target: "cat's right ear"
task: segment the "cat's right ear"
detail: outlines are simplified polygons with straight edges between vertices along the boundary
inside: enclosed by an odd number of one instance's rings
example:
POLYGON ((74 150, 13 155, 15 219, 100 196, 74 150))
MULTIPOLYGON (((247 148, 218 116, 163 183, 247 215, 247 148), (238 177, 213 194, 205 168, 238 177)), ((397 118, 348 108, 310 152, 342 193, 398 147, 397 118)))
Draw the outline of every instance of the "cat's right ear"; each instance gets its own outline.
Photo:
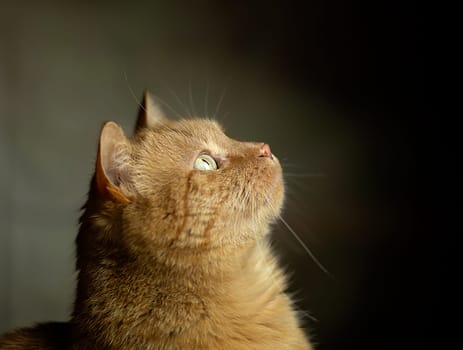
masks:
POLYGON ((130 188, 128 160, 130 145, 121 128, 115 122, 105 122, 101 128, 95 172, 96 187, 100 196, 105 199, 125 204, 130 203, 130 188))
POLYGON ((135 133, 141 129, 146 128, 152 128, 166 119, 166 118, 160 106, 156 102, 151 95, 146 89, 145 91, 142 100, 141 100, 135 129, 135 133))

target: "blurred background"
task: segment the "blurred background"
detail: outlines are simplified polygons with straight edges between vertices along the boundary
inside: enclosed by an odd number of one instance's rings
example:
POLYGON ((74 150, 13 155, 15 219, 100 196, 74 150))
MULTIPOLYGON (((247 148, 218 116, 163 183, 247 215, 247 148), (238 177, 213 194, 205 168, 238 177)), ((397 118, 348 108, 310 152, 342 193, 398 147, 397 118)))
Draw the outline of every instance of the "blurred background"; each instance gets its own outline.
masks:
POLYGON ((320 350, 413 348, 426 339, 432 311, 430 281, 436 269, 427 249, 430 245, 431 194, 422 192, 422 187, 431 188, 418 177, 418 141, 430 126, 424 116, 424 58, 419 50, 421 17, 413 2, 363 1, 190 1, 36 1, 8 2, 0 0, 0 332, 39 321, 68 319, 72 307, 74 284, 74 243, 80 206, 84 203, 94 161, 100 124, 107 119, 119 122, 129 134, 134 124, 138 101, 146 87, 161 100, 168 115, 208 115, 222 122, 231 138, 268 142, 285 166, 288 193, 284 217, 334 277, 321 271, 282 223, 275 225, 274 242, 283 266, 292 272, 291 287, 300 308, 311 314, 303 320, 320 350))

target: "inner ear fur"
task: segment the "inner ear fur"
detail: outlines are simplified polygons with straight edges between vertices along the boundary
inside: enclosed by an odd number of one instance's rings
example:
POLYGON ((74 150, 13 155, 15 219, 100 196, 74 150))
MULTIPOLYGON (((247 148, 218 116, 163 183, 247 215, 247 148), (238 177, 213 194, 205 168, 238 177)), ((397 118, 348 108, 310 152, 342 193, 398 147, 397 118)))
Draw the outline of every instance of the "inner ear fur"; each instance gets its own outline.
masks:
POLYGON ((100 134, 96 165, 96 170, 95 174, 97 189, 100 195, 107 199, 124 204, 130 203, 130 179, 128 169, 128 164, 130 144, 124 134, 123 130, 114 122, 105 122, 102 126, 100 134))
POLYGON ((161 107, 153 98, 149 92, 146 89, 140 103, 140 107, 138 113, 137 120, 135 128, 135 133, 141 129, 146 128, 154 128, 158 124, 163 122, 166 118, 163 111, 161 107))

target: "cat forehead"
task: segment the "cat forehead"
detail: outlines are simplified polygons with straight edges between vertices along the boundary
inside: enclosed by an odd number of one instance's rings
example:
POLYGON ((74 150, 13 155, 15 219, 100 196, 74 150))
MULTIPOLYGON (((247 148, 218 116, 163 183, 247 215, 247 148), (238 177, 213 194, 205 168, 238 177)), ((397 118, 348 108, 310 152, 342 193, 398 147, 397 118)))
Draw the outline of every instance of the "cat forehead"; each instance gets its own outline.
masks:
POLYGON ((203 119, 195 119, 191 120, 184 120, 176 121, 165 124, 154 130, 156 133, 163 134, 171 137, 175 135, 188 138, 192 140, 197 140, 208 143, 214 143, 226 137, 223 128, 215 121, 203 119))
POLYGON ((184 119, 176 121, 166 121, 156 126, 152 131, 161 132, 166 132, 171 131, 192 136, 200 136, 206 134, 223 134, 224 131, 221 125, 217 122, 213 120, 203 119, 184 119))
POLYGON ((148 139, 156 140, 165 146, 170 143, 191 145, 195 144, 213 153, 220 153, 224 151, 224 147, 231 141, 224 133, 224 131, 221 125, 215 121, 206 119, 190 119, 186 120, 172 121, 165 122, 148 131, 148 139))
POLYGON ((221 125, 214 121, 210 120, 196 120, 198 121, 193 121, 191 126, 193 129, 192 133, 194 138, 196 136, 206 149, 208 149, 212 153, 223 153, 224 140, 229 140, 225 134, 223 129, 221 125))
POLYGON ((182 130, 189 131, 193 136, 202 137, 207 137, 222 136, 224 135, 224 131, 221 125, 217 122, 213 120, 203 119, 192 119, 190 120, 182 120, 174 123, 174 127, 177 127, 182 130))

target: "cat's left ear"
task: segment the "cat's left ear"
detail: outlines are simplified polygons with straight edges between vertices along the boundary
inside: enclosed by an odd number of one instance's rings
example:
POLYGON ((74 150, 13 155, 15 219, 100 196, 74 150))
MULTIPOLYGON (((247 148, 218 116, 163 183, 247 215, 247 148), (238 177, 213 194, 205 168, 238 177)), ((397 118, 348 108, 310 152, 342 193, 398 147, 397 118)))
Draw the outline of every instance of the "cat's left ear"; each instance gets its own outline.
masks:
POLYGON ((158 124, 163 122, 166 118, 161 108, 156 102, 151 95, 146 89, 145 91, 142 100, 141 100, 135 129, 135 133, 143 128, 153 128, 158 124))
POLYGON ((96 188, 101 197, 118 203, 127 204, 131 202, 130 198, 132 193, 130 178, 130 167, 129 162, 130 146, 129 142, 121 128, 115 122, 105 122, 101 128, 97 157, 95 174, 96 188))

